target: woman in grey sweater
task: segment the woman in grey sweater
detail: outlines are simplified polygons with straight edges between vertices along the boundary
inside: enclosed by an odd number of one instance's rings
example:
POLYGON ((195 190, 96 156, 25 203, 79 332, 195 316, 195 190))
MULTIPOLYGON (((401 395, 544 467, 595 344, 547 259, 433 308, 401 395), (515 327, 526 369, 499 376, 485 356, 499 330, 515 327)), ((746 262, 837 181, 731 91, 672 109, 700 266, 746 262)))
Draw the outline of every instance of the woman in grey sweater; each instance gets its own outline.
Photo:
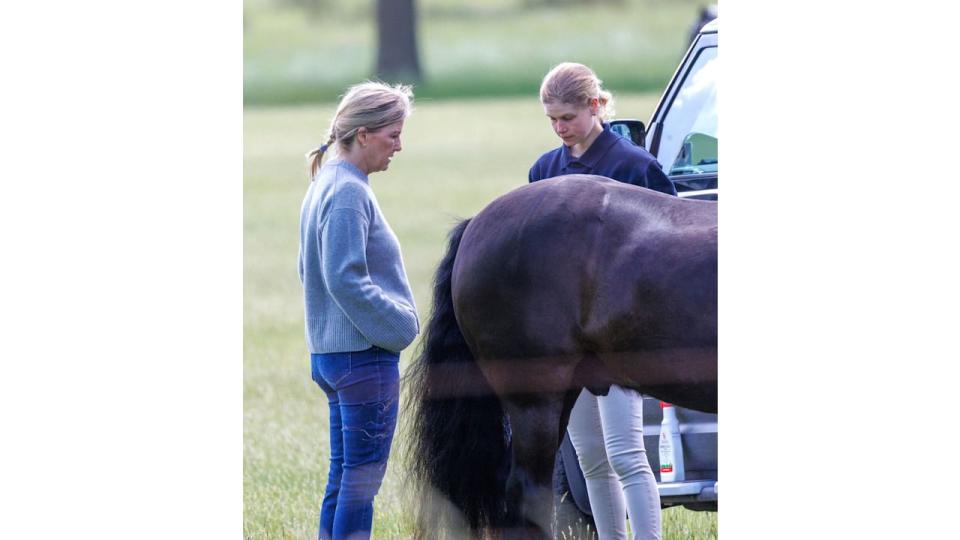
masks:
POLYGON ((311 355, 312 377, 328 396, 330 415, 330 469, 320 514, 319 539, 368 538, 372 527, 373 501, 382 481, 395 428, 399 395, 399 353, 414 340, 420 330, 415 305, 402 260, 399 242, 381 212, 368 178, 371 173, 387 170, 392 156, 401 150, 400 136, 405 120, 412 112, 410 87, 368 82, 351 87, 342 99, 332 120, 327 142, 309 154, 311 182, 301 207, 299 273, 304 292, 306 341, 311 355), (322 159, 329 150, 334 157, 321 166, 322 159))

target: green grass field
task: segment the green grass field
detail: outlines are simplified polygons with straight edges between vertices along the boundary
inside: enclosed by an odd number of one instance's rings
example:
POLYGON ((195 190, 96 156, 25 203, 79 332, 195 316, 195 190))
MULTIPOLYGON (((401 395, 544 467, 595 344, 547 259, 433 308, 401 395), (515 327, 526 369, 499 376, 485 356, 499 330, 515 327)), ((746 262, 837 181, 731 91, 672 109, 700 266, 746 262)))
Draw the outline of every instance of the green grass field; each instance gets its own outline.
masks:
MULTIPOLYGON (((315 539, 319 505, 324 486, 328 458, 327 407, 322 391, 311 381, 303 331, 302 297, 297 272, 299 206, 308 183, 304 152, 318 144, 327 126, 333 105, 310 107, 256 108, 244 112, 244 537, 248 539, 315 539)), ((399 238, 422 323, 427 320, 430 298, 429 284, 445 243, 445 235, 457 218, 472 216, 492 199, 526 182, 527 168, 538 155, 558 144, 534 95, 521 99, 417 100, 415 113, 407 122, 403 137, 404 150, 395 157, 389 170, 370 177, 383 210, 399 238)), ((374 539, 407 539, 411 527, 409 491, 396 450, 405 434, 401 428, 395 440, 393 458, 376 504, 374 539)), ((671 509, 664 512, 664 532, 667 539, 717 538, 717 514, 671 509)), ((659 94, 617 95, 619 116, 648 119, 659 94)), ((417 342, 402 355, 401 368, 407 365, 417 342)))
MULTIPOLYGON (((418 86, 421 96, 444 97, 530 95, 536 92, 543 74, 560 61, 576 61, 590 65, 611 88, 627 91, 660 91, 669 79, 686 48, 687 32, 699 9, 711 0, 644 0, 568 1, 564 7, 546 6, 543 0, 498 0, 467 2, 456 0, 422 0, 417 2, 420 58, 424 79, 418 86)), ((278 0, 246 0, 244 18, 244 104, 251 105, 309 103, 335 99, 346 85, 372 76, 375 63, 376 40, 372 1, 346 3, 312 0, 325 6, 311 16, 278 0)))

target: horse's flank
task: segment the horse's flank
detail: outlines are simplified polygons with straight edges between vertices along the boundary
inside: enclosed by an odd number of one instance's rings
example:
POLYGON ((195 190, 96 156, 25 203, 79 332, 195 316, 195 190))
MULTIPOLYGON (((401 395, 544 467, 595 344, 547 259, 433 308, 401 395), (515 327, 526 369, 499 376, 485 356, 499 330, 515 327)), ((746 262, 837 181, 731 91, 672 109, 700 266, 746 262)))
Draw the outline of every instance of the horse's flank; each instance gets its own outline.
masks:
POLYGON ((533 380, 567 376, 568 381, 546 380, 542 383, 559 387, 584 378, 556 369, 567 361, 576 365, 587 355, 596 355, 602 365, 583 375, 595 386, 611 381, 649 393, 655 388, 681 405, 715 411, 715 396, 716 370, 707 374, 709 364, 716 365, 716 286, 717 239, 716 203, 684 200, 595 176, 573 175, 529 184, 497 199, 473 219, 463 235, 452 278, 454 308, 465 339, 482 363, 512 361, 518 371, 507 378, 510 386, 523 386, 515 379, 533 380), (554 369, 544 369, 541 358, 552 358, 554 369), (524 357, 532 363, 528 369, 518 365, 524 357), (690 389, 691 382, 701 383, 708 388, 690 389), (670 382, 675 380, 681 387, 672 390, 670 382))

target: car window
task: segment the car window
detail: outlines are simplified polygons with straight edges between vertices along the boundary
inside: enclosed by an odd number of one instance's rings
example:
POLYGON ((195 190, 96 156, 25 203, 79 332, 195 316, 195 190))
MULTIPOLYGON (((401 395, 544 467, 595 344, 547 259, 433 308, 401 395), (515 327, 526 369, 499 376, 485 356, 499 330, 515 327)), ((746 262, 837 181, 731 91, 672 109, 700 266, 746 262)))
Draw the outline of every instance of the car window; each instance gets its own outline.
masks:
POLYGON ((670 176, 712 173, 718 172, 717 132, 718 128, 716 105, 717 81, 717 47, 710 47, 701 50, 664 118, 658 158, 670 176))

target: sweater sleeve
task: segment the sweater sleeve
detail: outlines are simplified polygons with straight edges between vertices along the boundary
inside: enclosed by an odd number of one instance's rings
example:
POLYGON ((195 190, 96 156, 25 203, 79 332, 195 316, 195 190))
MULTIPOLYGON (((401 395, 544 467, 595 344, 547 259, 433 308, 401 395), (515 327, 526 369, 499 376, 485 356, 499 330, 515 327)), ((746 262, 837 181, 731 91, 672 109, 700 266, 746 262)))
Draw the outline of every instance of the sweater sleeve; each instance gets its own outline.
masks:
POLYGON ((400 351, 407 347, 416 336, 418 329, 417 317, 413 308, 393 301, 372 280, 368 271, 366 252, 369 222, 363 214, 353 209, 341 208, 332 211, 321 227, 322 273, 330 295, 346 316, 367 340, 375 345, 391 351, 400 351))
POLYGON ((645 172, 645 183, 644 187, 667 194, 677 196, 676 188, 663 171, 659 163, 652 159, 649 163, 645 172))

